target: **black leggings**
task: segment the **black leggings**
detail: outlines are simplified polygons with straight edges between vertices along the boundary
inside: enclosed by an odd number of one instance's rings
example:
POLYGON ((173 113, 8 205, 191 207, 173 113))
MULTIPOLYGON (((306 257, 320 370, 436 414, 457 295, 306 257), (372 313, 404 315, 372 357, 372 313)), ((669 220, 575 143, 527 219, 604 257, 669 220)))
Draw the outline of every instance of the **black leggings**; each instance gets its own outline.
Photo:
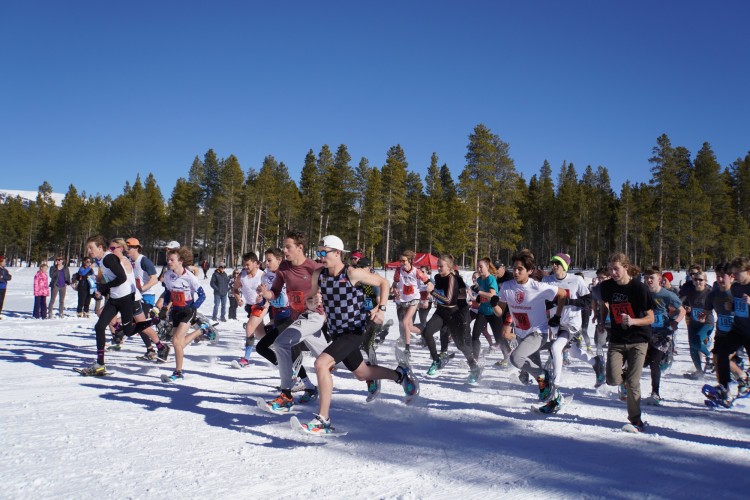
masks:
MULTIPOLYGON (((276 354, 270 347, 282 331, 283 331, 293 322, 291 317, 278 322, 275 322, 273 328, 266 327, 266 332, 263 338, 259 340, 255 348, 256 352, 262 356, 274 365, 278 365, 276 354)), ((304 343, 296 344, 292 349, 292 357, 295 361, 302 353, 304 343)), ((308 378, 304 366, 301 366, 298 375, 300 379, 308 378)))
POLYGON ((659 395, 660 386, 661 370, 660 365, 666 354, 660 350, 654 347, 649 345, 646 357, 644 361, 644 366, 648 366, 650 370, 651 378, 652 391, 659 395))
POLYGON ((493 331, 494 338, 499 345, 505 357, 507 357, 511 351, 510 346, 507 340, 503 338, 502 333, 503 323, 502 318, 494 314, 486 315, 478 313, 474 325, 472 333, 472 340, 473 354, 475 359, 479 358, 481 351, 481 345, 480 338, 485 327, 488 323, 493 331))
MULTIPOLYGON (((468 332, 468 326, 466 322, 468 315, 467 311, 460 309, 456 309, 452 310, 438 305, 435 312, 426 325, 422 333, 431 355, 433 361, 437 361, 439 358, 434 337, 435 332, 441 331, 441 345, 443 340, 443 336, 447 337, 448 332, 452 336, 457 348, 463 353, 471 367, 476 365, 471 346, 470 336, 468 332), (448 327, 447 331, 443 334, 444 326, 448 327)), ((444 346, 447 347, 447 341, 444 346)))
POLYGON ((133 312, 134 294, 129 294, 123 297, 107 299, 103 307, 98 320, 94 328, 96 333, 96 340, 98 355, 100 351, 102 360, 106 342, 106 332, 109 325, 119 312, 121 319, 121 324, 125 335, 131 336, 134 330, 133 317, 133 312))

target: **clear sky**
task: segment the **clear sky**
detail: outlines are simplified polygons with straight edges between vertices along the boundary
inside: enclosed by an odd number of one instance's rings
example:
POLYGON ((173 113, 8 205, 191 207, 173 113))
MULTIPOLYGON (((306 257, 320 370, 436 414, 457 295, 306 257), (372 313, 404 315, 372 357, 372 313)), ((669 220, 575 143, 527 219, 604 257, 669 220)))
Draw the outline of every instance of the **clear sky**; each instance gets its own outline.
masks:
POLYGON ((528 179, 548 159, 556 175, 563 161, 573 162, 580 174, 587 165, 608 167, 615 192, 626 179, 636 182, 650 179, 648 159, 660 133, 695 154, 705 140, 710 142, 723 167, 750 151, 750 3, 746 1, 379 1, 70 1, 3 1, 0 18, 0 189, 35 189, 46 179, 60 193, 71 183, 88 193, 120 194, 125 181, 153 171, 167 199, 177 178, 186 175, 193 158, 213 148, 220 158, 235 153, 244 169, 260 166, 266 154, 286 163, 296 181, 307 150, 346 143, 355 165, 363 155, 374 165, 382 165, 389 147, 401 143, 412 170, 424 175, 433 150, 457 177, 463 167, 469 133, 482 122, 507 143, 518 170, 528 179))

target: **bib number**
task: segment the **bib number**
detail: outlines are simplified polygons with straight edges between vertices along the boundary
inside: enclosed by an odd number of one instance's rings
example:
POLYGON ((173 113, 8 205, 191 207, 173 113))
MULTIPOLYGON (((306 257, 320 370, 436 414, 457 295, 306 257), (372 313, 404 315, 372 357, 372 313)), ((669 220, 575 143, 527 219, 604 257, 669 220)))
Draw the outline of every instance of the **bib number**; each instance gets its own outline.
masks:
POLYGON ((291 309, 297 313, 302 312, 306 309, 304 293, 301 291, 286 291, 289 299, 291 309))
POLYGON ((364 304, 366 312, 372 310, 374 306, 373 301, 371 297, 365 297, 364 304))
POLYGON ((717 326, 718 330, 722 332, 728 332, 731 330, 733 323, 733 316, 727 315, 718 315, 717 326))
POLYGON ((749 316, 748 309, 748 305, 743 298, 739 297, 735 297, 734 302, 735 316, 742 318, 748 318, 749 316))
POLYGON ((182 307, 186 306, 187 301, 186 303, 185 293, 182 291, 172 291, 171 294, 172 301, 173 305, 178 307, 182 307))
POLYGON ((626 314, 632 318, 634 315, 632 307, 628 301, 623 303, 615 303, 611 304, 612 318, 615 324, 620 325, 622 324, 622 319, 621 315, 626 314))
POLYGON ((414 285, 404 285, 403 288, 403 292, 402 290, 403 295, 410 295, 414 294, 415 288, 414 290, 414 285))
POLYGON ((513 312, 512 314, 515 324, 519 329, 524 330, 529 330, 531 327, 530 319, 527 313, 517 313, 513 312))

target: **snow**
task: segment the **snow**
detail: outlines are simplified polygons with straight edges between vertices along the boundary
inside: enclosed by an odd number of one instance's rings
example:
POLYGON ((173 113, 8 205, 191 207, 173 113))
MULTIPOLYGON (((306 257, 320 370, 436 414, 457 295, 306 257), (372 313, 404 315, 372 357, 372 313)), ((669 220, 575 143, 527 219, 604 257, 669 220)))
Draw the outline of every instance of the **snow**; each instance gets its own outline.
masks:
MULTIPOLYGON (((158 376, 172 371, 174 364, 156 365, 134 359, 145 350, 137 336, 127 341, 122 351, 106 354, 111 377, 86 379, 71 371, 95 359, 94 319, 75 318, 75 291, 67 293, 68 318, 43 321, 31 318, 33 268, 13 268, 0 327, 0 418, 0 498, 172 498, 245 497, 302 498, 526 498, 543 496, 559 498, 747 498, 750 467, 750 398, 738 401, 732 411, 711 410, 704 406, 700 388, 706 381, 685 380, 681 375, 691 368, 685 330, 678 331, 679 356, 662 381, 663 407, 642 407, 649 433, 635 436, 620 431, 627 413, 612 387, 593 388, 594 376, 590 366, 574 361, 565 374, 563 391, 576 397, 561 413, 546 417, 529 411, 537 403, 533 389, 509 382, 516 371, 491 366, 501 355, 491 353, 481 384, 469 388, 460 355, 435 379, 422 376, 430 364, 427 351, 414 342, 412 364, 421 382, 421 395, 411 407, 402 404, 402 387, 384 380, 381 398, 368 405, 364 383, 336 370, 331 422, 348 435, 335 439, 302 435, 291 430, 288 416, 277 416, 258 409, 253 398, 273 398, 278 380, 278 370, 254 353, 249 369, 235 370, 228 365, 243 352, 244 338, 240 320, 221 324, 217 343, 187 347, 184 383, 162 384, 158 376)), ((382 365, 394 367, 393 346, 398 334, 395 327, 377 354, 382 365)), ((208 297, 200 312, 211 315, 213 303, 208 281, 203 281, 208 297)), ((316 407, 302 407, 298 417, 308 421, 316 407)), ((644 369, 642 392, 649 390, 649 371, 644 369)), ((311 358, 305 358, 305 366, 315 377, 311 358)), ((397 320, 392 304, 386 318, 397 320)))
MULTIPOLYGON (((30 201, 36 201, 38 195, 37 191, 20 190, 16 190, 0 189, 0 202, 7 197, 14 198, 18 196, 25 200, 30 201)), ((49 194, 52 199, 57 206, 61 206, 65 195, 64 193, 53 193, 55 192, 49 194)))

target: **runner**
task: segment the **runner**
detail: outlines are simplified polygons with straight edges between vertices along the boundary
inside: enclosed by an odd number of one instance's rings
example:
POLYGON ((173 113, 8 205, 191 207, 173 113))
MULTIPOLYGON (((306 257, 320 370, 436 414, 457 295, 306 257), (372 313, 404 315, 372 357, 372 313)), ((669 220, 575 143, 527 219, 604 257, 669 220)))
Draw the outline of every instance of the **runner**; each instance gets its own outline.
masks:
POLYGON ((481 353, 481 347, 480 336, 486 333, 487 326, 492 328, 496 342, 490 342, 490 349, 496 345, 501 351, 505 360, 509 357, 511 350, 508 341, 502 336, 503 324, 502 319, 494 314, 490 302, 492 297, 497 295, 499 288, 496 277, 497 270, 488 258, 481 258, 477 265, 477 298, 479 303, 472 333, 472 347, 474 360, 478 360, 481 353))
MULTIPOLYGON (((278 366, 278 362, 275 351, 271 347, 281 331, 284 331, 292 322, 292 312, 290 308, 285 285, 278 297, 274 300, 269 302, 266 312, 273 322, 265 327, 265 334, 259 341, 256 348, 258 353, 273 364, 278 366)), ((284 259, 284 254, 281 249, 275 247, 265 250, 265 269, 259 292, 264 289, 271 289, 279 268, 284 259)), ((304 366, 300 366, 298 374, 299 383, 291 391, 304 390, 304 394, 298 399, 298 403, 305 403, 317 396, 317 387, 310 381, 304 366)), ((292 348, 292 356, 297 361, 303 352, 301 342, 292 348)))
MULTIPOLYGON (((750 287, 750 259, 746 257, 738 257, 731 262, 731 269, 735 279, 730 290, 733 298, 734 314, 734 319, 730 332, 717 337, 715 346, 717 377, 720 385, 714 387, 715 393, 714 401, 724 407, 731 407, 734 397, 729 393, 730 371, 729 357, 740 347, 744 347, 745 351, 750 355, 750 287)), ((738 387, 738 395, 746 395, 748 391, 748 378, 744 377, 738 387)))
POLYGON ((419 334, 423 331, 412 323, 419 303, 420 295, 418 286, 419 282, 425 283, 430 280, 419 270, 413 266, 414 252, 410 250, 405 250, 400 257, 400 267, 395 271, 393 284, 391 288, 397 308, 397 315, 399 322, 399 328, 406 355, 410 356, 410 342, 412 333, 419 334))
POLYGON ((606 315, 611 318, 611 336, 609 340, 606 368, 607 385, 618 386, 624 382, 627 392, 628 419, 634 431, 643 432, 645 427, 641 417, 640 401, 641 397, 640 386, 640 379, 651 335, 651 325, 654 321, 654 302, 646 286, 630 276, 631 265, 627 256, 621 253, 616 253, 609 257, 609 267, 611 279, 603 281, 601 286, 602 307, 596 334, 603 334, 606 315), (626 372, 622 369, 627 364, 626 372))
POLYGON ((96 260, 100 274, 95 297, 103 297, 107 298, 99 314, 99 318, 94 328, 96 333, 97 358, 95 362, 89 366, 81 369, 80 374, 90 376, 102 376, 107 374, 104 357, 106 340, 106 330, 112 320, 119 312, 121 319, 122 331, 124 335, 132 335, 134 329, 133 318, 133 302, 135 295, 135 287, 133 282, 129 282, 127 275, 120 258, 112 252, 117 248, 110 245, 109 251, 105 251, 106 242, 101 234, 88 238, 86 245, 87 256, 96 260))
POLYGON ((318 434, 331 433, 330 411, 333 383, 331 373, 340 361, 360 380, 392 380, 402 385, 410 403, 418 393, 418 386, 408 366, 398 366, 396 370, 365 363, 360 351, 366 318, 364 295, 359 283, 380 287, 379 306, 371 310, 370 320, 382 325, 388 297, 388 281, 378 275, 346 265, 343 261, 344 247, 340 238, 330 235, 323 238, 318 247, 317 256, 322 259, 323 267, 312 274, 312 286, 307 296, 308 303, 317 309, 322 303, 326 314, 328 330, 333 342, 316 358, 315 365, 320 391, 319 410, 314 419, 306 425, 307 432, 318 434))
POLYGON ((546 412, 554 412, 562 402, 562 398, 553 385, 551 374, 542 367, 540 349, 546 341, 550 328, 547 317, 546 301, 557 301, 556 317, 560 318, 567 295, 563 289, 531 279, 536 267, 533 254, 525 248, 512 257, 514 281, 507 281, 501 286, 500 293, 491 299, 491 305, 496 316, 502 317, 507 308, 513 316, 507 316, 515 325, 515 335, 518 340, 518 346, 510 355, 510 364, 534 377, 538 381, 539 400, 546 403, 541 411, 546 412))
POLYGON ((262 337, 265 331, 263 318, 268 308, 268 302, 256 292, 261 285, 264 273, 260 268, 260 262, 255 252, 249 252, 242 256, 243 268, 239 278, 235 280, 233 294, 239 306, 243 305, 248 316, 248 320, 245 324, 245 332, 246 338, 244 356, 236 363, 242 368, 248 366, 250 357, 255 343, 255 336, 262 337))
MULTIPOLYGON (((303 341, 316 358, 329 344, 322 331, 325 318, 322 306, 306 300, 312 286, 311 276, 322 266, 305 256, 305 234, 299 231, 291 230, 285 234, 283 251, 285 259, 278 268, 272 287, 268 289, 267 285, 262 284, 259 292, 266 300, 273 301, 280 296, 285 285, 291 309, 292 324, 282 331, 273 343, 278 363, 281 394, 273 400, 267 403, 270 410, 280 412, 289 412, 294 404, 292 396, 292 348, 303 341)), ((324 241, 324 246, 331 247, 324 241)))
POLYGON ((166 289, 164 297, 165 307, 171 304, 171 314, 173 330, 172 341, 175 352, 175 369, 171 376, 162 375, 162 382, 173 382, 184 379, 183 367, 184 349, 204 332, 201 328, 188 333, 191 321, 206 297, 197 277, 186 268, 192 261, 192 251, 184 246, 177 249, 169 249, 167 264, 168 270, 165 274, 164 283, 166 289))
MULTIPOLYGON (((711 292, 710 297, 713 309, 716 313, 716 342, 719 342, 719 337, 724 336, 730 332, 732 328, 734 320, 734 299, 731 292, 731 287, 734 281, 734 276, 731 271, 731 264, 727 262, 722 262, 715 266, 717 285, 711 292)), ((730 371, 736 380, 741 381, 747 379, 747 375, 738 365, 735 360, 739 357, 734 352, 730 358, 730 371)), ((684 375, 688 378, 696 377, 691 372, 684 375)), ((713 363, 716 367, 716 355, 713 353, 713 363)), ((718 384, 718 371, 716 374, 718 384)), ((702 371, 699 376, 704 376, 702 371)))
MULTIPOLYGON (((714 328, 714 297, 712 289, 707 285, 705 273, 701 272, 694 275, 692 281, 695 285, 686 291, 686 296, 682 297, 686 312, 691 316, 691 321, 688 325, 688 337, 690 348, 690 354, 695 370, 689 378, 696 380, 703 378, 704 370, 712 362, 711 348, 711 338, 714 328)), ((717 269, 717 279, 719 274, 717 269)))
POLYGON ((451 254, 441 254, 438 260, 438 273, 435 277, 433 282, 427 281, 427 289, 434 299, 436 304, 436 310, 425 326, 422 335, 426 343, 433 361, 427 372, 427 376, 434 376, 447 362, 447 355, 448 343, 441 338, 441 354, 437 352, 434 334, 447 326, 449 335, 453 338, 456 347, 464 354, 470 369, 469 377, 466 381, 470 384, 476 384, 481 376, 481 370, 473 353, 471 337, 467 322, 467 311, 462 310, 459 304, 460 288, 465 288, 463 282, 454 270, 454 260, 451 254))
MULTIPOLYGON (((566 294, 566 304, 559 319, 559 328, 550 348, 554 369, 553 386, 559 388, 562 380, 564 349, 568 348, 572 357, 585 362, 592 366, 595 374, 595 386, 597 387, 605 382, 605 363, 602 356, 594 356, 581 350, 580 345, 570 341, 580 333, 582 326, 582 310, 591 305, 591 295, 584 281, 580 276, 567 273, 572 259, 567 253, 559 253, 551 258, 552 272, 543 278, 542 282, 558 287, 566 294)), ((555 334, 554 327, 550 333, 555 334)))
POLYGON ((645 402, 652 405, 661 405, 660 387, 661 371, 671 365, 671 354, 674 341, 673 336, 679 324, 685 317, 685 310, 676 294, 661 287, 662 278, 661 269, 657 266, 653 266, 644 270, 644 279, 653 300, 654 321, 651 326, 652 331, 644 364, 650 368, 652 392, 645 402))

